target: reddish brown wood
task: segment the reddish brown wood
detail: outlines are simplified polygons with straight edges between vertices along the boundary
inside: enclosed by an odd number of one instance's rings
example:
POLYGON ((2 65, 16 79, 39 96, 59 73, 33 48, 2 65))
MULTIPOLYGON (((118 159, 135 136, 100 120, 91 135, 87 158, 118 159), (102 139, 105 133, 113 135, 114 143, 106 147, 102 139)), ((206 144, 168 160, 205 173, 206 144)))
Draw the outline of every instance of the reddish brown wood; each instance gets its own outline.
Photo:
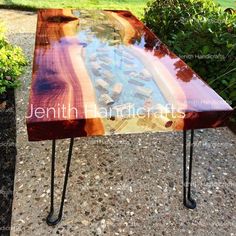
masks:
POLYGON ((81 12, 82 16, 78 18, 75 11, 69 10, 52 9, 48 10, 39 10, 38 15, 32 82, 30 93, 27 123, 29 141, 86 136, 125 133, 168 131, 215 127, 222 126, 232 112, 232 108, 217 94, 190 68, 164 45, 147 27, 128 11, 95 11, 91 13, 85 13, 81 12), (142 105, 144 109, 152 105, 160 102, 161 107, 169 103, 173 104, 176 116, 181 111, 186 117, 174 117, 170 111, 166 111, 166 117, 146 117, 146 109, 141 118, 137 116, 124 118, 112 115, 104 116, 98 110, 104 107, 108 108, 122 105, 121 99, 125 106, 130 103, 142 105), (39 117, 35 113, 36 109, 45 111, 50 108, 62 112, 62 105, 66 106, 65 117, 50 112, 39 117), (119 70, 125 70, 122 79, 119 70), (126 54, 117 59, 120 53, 126 54), (101 44, 97 48, 96 40, 101 44), (83 40, 83 33, 87 38, 83 40), (104 17, 100 22, 99 17, 104 17), (132 77, 136 72, 136 77, 132 77), (76 109, 68 110, 72 107, 76 109))

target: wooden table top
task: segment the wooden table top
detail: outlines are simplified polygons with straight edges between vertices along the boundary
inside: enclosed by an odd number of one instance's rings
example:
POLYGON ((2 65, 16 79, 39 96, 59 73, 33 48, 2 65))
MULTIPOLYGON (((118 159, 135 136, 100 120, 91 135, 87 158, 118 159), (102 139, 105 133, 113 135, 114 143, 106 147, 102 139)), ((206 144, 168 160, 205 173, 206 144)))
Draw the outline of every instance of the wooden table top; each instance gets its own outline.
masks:
POLYGON ((30 93, 27 120, 26 119, 29 141, 86 136, 133 133, 169 131, 182 130, 223 126, 225 121, 232 112, 232 108, 212 89, 189 67, 163 44, 147 27, 128 11, 92 11, 63 9, 51 9, 49 10, 39 10, 38 16, 32 81, 30 93))

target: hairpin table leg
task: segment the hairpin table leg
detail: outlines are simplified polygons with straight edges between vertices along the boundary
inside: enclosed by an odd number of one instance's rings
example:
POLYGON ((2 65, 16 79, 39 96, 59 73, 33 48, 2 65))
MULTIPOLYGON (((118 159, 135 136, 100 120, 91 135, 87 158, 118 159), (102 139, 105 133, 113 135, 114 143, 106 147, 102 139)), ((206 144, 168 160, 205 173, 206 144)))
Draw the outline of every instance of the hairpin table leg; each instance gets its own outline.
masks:
POLYGON ((188 179, 188 183, 187 180, 186 169, 187 169, 186 150, 186 131, 183 131, 183 204, 188 208, 193 209, 196 207, 196 203, 194 199, 192 199, 191 194, 191 184, 192 168, 192 164, 193 148, 193 144, 194 130, 191 130, 190 156, 189 163, 189 168, 188 179), (187 191, 187 184, 188 186, 188 194, 187 191))
POLYGON ((75 139, 71 138, 69 150, 67 163, 64 181, 63 189, 61 199, 61 203, 58 216, 55 218, 53 217, 54 211, 54 182, 55 164, 55 154, 56 142, 57 141, 53 140, 52 145, 52 151, 51 170, 51 199, 50 212, 46 220, 47 224, 51 226, 55 225, 59 223, 62 217, 63 211, 64 202, 66 193, 66 189, 68 180, 68 177, 70 166, 72 154, 72 152, 74 140, 75 139))

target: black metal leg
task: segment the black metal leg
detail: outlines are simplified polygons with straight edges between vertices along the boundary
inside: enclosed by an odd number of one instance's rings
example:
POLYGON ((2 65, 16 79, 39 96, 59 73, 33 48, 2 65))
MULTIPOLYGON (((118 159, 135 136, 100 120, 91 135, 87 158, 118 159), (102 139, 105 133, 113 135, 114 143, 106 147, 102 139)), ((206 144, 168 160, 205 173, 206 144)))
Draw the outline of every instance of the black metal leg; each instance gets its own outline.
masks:
POLYGON ((187 164, 186 155, 187 157, 186 150, 186 145, 187 147, 186 140, 186 131, 183 131, 183 204, 188 208, 193 209, 196 207, 196 203, 194 199, 192 199, 191 194, 191 186, 192 168, 192 164, 193 148, 193 144, 194 130, 191 130, 190 156, 189 163, 189 168, 188 179, 188 183, 187 180, 187 164), (187 191, 187 186, 188 188, 188 194, 187 191))
POLYGON ((69 150, 67 163, 66 168, 65 176, 62 194, 61 199, 61 203, 59 211, 57 218, 55 218, 53 217, 54 211, 54 182, 55 164, 55 154, 56 142, 57 141, 53 140, 52 145, 52 151, 51 170, 51 199, 50 212, 46 219, 47 224, 51 226, 55 225, 59 223, 62 217, 63 211, 64 202, 66 193, 66 189, 67 185, 69 172, 72 154, 73 145, 74 141, 74 138, 71 138, 69 150))

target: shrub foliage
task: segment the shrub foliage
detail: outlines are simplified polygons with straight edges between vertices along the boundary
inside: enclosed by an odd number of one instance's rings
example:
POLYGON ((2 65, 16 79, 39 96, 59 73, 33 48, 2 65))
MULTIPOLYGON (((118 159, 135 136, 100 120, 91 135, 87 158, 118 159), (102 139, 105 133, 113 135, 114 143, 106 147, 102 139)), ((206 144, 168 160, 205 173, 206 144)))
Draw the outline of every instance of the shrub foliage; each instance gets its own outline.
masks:
POLYGON ((232 15, 224 12, 221 7, 215 4, 213 0, 154 0, 149 2, 145 10, 144 21, 160 38, 165 43, 179 56, 185 61, 212 87, 226 100, 234 107, 236 106, 236 14, 232 15))
POLYGON ((25 58, 21 48, 12 45, 6 40, 5 35, 5 31, 3 25, 0 25, 0 94, 1 94, 7 91, 7 89, 15 88, 20 86, 19 76, 23 73, 23 68, 26 64, 26 58, 25 58))

